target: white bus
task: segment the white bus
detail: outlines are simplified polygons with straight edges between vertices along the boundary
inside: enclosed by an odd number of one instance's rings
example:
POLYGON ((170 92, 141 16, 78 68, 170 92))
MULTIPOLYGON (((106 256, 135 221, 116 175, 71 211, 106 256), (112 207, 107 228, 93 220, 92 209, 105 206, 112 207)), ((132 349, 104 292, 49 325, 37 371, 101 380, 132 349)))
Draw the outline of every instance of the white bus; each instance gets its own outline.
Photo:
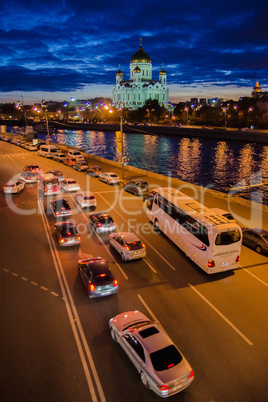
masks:
POLYGON ((241 229, 235 222, 231 222, 226 218, 201 204, 195 200, 174 188, 166 187, 155 189, 148 194, 146 213, 152 223, 158 228, 180 248, 185 254, 208 274, 221 272, 238 268, 242 241, 242 234, 241 229))

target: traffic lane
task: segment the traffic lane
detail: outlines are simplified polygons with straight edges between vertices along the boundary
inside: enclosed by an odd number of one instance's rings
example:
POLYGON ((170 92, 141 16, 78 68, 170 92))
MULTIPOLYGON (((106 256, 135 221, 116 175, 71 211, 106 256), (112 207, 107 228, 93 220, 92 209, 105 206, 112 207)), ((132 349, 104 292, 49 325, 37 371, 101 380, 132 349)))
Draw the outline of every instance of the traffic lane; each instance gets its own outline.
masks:
POLYGON ((90 396, 82 366, 66 311, 65 304, 60 296, 29 280, 27 281, 21 275, 15 276, 10 272, 0 269, 0 300, 1 304, 0 317, 2 323, 0 333, 0 357, 2 364, 0 387, 2 400, 7 402, 20 401, 57 401, 61 400, 72 401, 76 398, 82 401, 90 401, 90 396))
POLYGON ((150 309, 156 313, 157 317, 173 340, 188 359, 195 372, 195 379, 192 388, 193 400, 217 400, 222 401, 239 400, 248 401, 257 400, 264 401, 267 393, 266 371, 263 369, 267 360, 267 348, 263 351, 264 342, 262 345, 250 346, 218 315, 189 288, 177 290, 161 286, 156 296, 155 290, 148 288, 142 290, 140 294, 145 302, 149 305, 150 309))

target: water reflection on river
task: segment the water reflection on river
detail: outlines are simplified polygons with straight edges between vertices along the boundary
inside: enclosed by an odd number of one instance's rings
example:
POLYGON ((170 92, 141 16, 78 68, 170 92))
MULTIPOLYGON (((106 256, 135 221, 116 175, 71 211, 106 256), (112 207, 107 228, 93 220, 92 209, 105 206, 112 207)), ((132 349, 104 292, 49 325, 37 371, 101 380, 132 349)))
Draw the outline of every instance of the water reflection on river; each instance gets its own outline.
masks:
MULTIPOLYGON (((237 186, 236 192, 247 198, 255 191, 258 202, 264 202, 268 205, 268 195, 267 186, 262 183, 268 183, 268 145, 253 143, 246 143, 235 141, 228 142, 196 138, 188 138, 169 136, 138 134, 124 134, 124 151, 129 165, 165 175, 169 175, 191 183, 206 186, 225 192, 232 186, 237 186), (244 186, 250 184, 256 186, 244 190, 244 186), (261 188, 262 192, 256 193, 261 188)), ((52 141, 71 146, 83 148, 87 153, 118 161, 120 156, 117 150, 115 133, 94 131, 76 131, 63 130, 58 134, 52 136, 52 141)), ((45 138, 45 135, 40 135, 39 138, 45 138)))

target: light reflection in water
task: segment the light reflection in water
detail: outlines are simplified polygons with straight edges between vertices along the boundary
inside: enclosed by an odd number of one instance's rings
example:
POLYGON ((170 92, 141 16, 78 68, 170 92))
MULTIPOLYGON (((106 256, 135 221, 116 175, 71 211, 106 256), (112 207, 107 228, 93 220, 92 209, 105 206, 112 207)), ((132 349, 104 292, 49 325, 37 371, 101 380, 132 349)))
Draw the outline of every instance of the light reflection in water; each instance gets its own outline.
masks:
MULTIPOLYGON (((224 191, 244 179, 248 183, 260 182, 260 176, 263 181, 268 183, 268 146, 261 144, 237 142, 233 141, 228 142, 205 139, 187 138, 168 136, 139 134, 124 134, 124 151, 128 164, 143 169, 166 175, 170 175, 191 183, 211 187, 217 190, 224 191)), ((54 142, 84 149, 87 153, 113 160, 119 161, 120 154, 117 149, 116 137, 114 132, 80 131, 61 130, 59 134, 50 136, 54 142)), ((262 190, 265 203, 268 203, 268 186, 263 185, 262 190)), ((249 199, 251 190, 242 191, 243 196, 249 199)), ((46 135, 42 135, 38 137, 44 139, 46 135)))

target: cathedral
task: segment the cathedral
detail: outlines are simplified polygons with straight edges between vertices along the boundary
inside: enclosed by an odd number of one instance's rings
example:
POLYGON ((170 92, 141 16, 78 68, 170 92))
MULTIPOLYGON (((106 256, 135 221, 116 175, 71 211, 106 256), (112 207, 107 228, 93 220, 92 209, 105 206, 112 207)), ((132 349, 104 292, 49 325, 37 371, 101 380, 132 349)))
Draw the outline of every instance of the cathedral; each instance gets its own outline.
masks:
POLYGON ((140 47, 136 53, 132 57, 130 63, 130 80, 123 80, 123 72, 119 69, 116 74, 116 84, 113 88, 112 93, 113 102, 116 108, 124 107, 130 109, 137 109, 143 106, 147 100, 157 100, 160 106, 168 106, 168 99, 169 91, 167 87, 167 81, 166 72, 163 67, 159 73, 159 80, 157 81, 152 79, 152 66, 151 59, 143 49, 140 41, 140 47))

